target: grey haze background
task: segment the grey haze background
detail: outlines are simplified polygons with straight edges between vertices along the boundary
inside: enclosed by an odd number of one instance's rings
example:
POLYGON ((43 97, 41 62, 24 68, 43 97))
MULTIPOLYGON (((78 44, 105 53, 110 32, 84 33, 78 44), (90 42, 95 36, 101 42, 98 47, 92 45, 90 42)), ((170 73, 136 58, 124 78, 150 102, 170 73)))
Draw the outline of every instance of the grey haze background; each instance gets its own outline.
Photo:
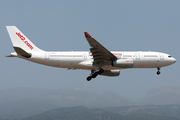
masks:
POLYGON ((85 85, 90 85, 117 93, 120 95, 135 99, 141 97, 146 94, 149 89, 151 89, 162 86, 180 86, 179 74, 180 42, 180 0, 154 0, 150 1, 138 0, 130 0, 126 1, 118 0, 109 1, 105 0, 93 0, 89 1, 81 0, 58 0, 54 1, 40 0, 31 0, 30 2, 22 0, 18 0, 14 1, 10 0, 0 0, 0 32, 1 36, 0 53, 0 88, 1 90, 10 88, 23 87, 46 88, 53 89, 65 88, 77 83, 80 82, 85 85), (121 70, 121 75, 118 77, 107 77, 99 76, 95 79, 89 82, 86 81, 86 77, 89 75, 90 71, 80 70, 69 70, 58 68, 54 68, 33 63, 17 58, 10 58, 4 57, 14 51, 14 50, 5 26, 14 25, 18 27, 35 45, 44 50, 55 51, 88 51, 90 47, 84 36, 84 31, 86 31, 108 49, 112 51, 157 51, 167 53, 178 59, 174 65, 162 68, 160 77, 156 75, 156 69, 133 69, 121 70))

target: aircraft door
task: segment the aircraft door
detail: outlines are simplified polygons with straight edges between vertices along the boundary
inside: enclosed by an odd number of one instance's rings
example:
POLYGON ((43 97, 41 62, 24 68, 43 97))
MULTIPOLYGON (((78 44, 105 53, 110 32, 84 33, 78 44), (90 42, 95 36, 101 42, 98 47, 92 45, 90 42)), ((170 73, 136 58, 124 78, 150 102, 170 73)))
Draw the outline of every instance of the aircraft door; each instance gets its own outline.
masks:
POLYGON ((160 60, 164 60, 164 58, 163 54, 160 54, 160 60))
POLYGON ((140 58, 140 54, 138 53, 135 54, 137 60, 141 59, 140 58))
POLYGON ((49 53, 45 53, 45 59, 49 59, 49 53))
POLYGON ((87 55, 85 54, 83 54, 84 60, 88 59, 87 58, 87 55))

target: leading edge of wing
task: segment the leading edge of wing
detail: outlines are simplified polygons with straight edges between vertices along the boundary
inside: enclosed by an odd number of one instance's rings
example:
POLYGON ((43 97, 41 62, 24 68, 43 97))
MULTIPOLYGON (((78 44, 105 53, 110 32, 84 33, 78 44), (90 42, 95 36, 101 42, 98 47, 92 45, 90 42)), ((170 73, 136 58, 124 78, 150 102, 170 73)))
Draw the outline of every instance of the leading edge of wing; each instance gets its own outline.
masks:
POLYGON ((90 46, 91 46, 90 50, 92 54, 94 61, 94 63, 99 63, 105 61, 110 61, 115 60, 118 58, 114 55, 102 45, 88 34, 87 32, 84 32, 86 38, 90 46))

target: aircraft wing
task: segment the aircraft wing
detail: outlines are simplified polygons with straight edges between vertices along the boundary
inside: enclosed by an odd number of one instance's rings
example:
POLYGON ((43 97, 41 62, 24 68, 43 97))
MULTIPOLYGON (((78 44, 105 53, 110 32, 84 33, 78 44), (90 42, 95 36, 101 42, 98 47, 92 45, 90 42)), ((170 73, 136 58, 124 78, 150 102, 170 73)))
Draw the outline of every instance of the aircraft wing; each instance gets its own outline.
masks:
POLYGON ((93 38, 86 32, 84 32, 86 38, 89 43, 90 47, 91 46, 90 50, 92 54, 94 60, 93 64, 99 64, 107 62, 105 61, 110 61, 115 60, 118 58, 114 55, 108 50, 97 41, 93 38))

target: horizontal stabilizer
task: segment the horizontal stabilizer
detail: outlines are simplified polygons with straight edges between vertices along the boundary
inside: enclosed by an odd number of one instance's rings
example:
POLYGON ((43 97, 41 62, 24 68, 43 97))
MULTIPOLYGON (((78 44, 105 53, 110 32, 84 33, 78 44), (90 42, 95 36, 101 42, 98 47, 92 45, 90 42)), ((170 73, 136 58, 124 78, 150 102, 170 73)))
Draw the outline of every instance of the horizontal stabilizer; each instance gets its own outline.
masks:
POLYGON ((18 54, 24 57, 29 58, 31 57, 31 53, 28 53, 22 49, 18 47, 14 47, 14 49, 16 52, 18 54))
POLYGON ((15 57, 17 56, 7 55, 9 56, 5 56, 8 57, 15 57))

